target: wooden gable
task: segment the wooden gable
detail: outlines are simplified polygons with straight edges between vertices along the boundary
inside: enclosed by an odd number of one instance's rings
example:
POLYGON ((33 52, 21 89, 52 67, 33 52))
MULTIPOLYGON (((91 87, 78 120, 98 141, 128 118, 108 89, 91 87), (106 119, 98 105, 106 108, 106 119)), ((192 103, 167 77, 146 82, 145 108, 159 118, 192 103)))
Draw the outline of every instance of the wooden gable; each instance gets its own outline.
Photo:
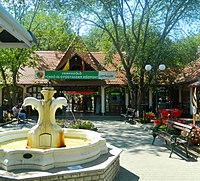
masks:
POLYGON ((77 53, 71 54, 71 58, 69 55, 65 55, 67 54, 67 51, 56 68, 56 70, 71 70, 86 71, 84 70, 91 71, 95 71, 96 69, 90 65, 87 61, 87 59, 85 59, 85 57, 88 58, 88 55, 86 54, 82 56, 77 53))

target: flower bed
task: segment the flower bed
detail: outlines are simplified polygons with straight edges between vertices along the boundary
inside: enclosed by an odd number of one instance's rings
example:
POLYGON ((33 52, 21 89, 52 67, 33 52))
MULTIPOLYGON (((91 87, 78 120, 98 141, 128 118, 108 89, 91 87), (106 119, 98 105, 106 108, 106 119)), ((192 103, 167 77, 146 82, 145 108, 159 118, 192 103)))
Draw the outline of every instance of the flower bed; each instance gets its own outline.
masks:
POLYGON ((150 123, 151 121, 151 120, 155 119, 155 114, 152 112, 147 112, 146 114, 145 112, 144 119, 144 123, 150 123))
POLYGON ((57 124, 62 127, 75 129, 84 129, 93 130, 97 130, 97 128, 95 128, 93 123, 91 123, 93 122, 89 120, 85 120, 77 119, 73 121, 65 120, 61 120, 57 121, 57 124))

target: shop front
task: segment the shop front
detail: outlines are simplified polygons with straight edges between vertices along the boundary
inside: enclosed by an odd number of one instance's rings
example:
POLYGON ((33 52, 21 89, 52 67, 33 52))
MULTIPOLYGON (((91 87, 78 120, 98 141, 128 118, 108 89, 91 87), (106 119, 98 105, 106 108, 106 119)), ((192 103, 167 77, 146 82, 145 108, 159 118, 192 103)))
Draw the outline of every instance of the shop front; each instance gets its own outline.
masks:
MULTIPOLYGON (((56 85, 49 85, 52 86, 57 91, 54 97, 63 97, 67 98, 68 106, 59 111, 59 115, 60 113, 64 114, 67 110, 67 112, 82 113, 88 113, 96 115, 108 115, 113 114, 118 115, 125 110, 128 104, 126 101, 128 96, 125 92, 125 88, 121 87, 111 86, 70 86, 64 85, 60 86, 56 85)), ((32 96, 41 99, 43 98, 41 93, 40 92, 42 88, 42 86, 30 86, 25 89, 26 91, 25 95, 28 96, 32 96)))
POLYGON ((53 87, 57 92, 54 97, 63 96, 67 98, 69 104, 68 108, 75 112, 84 112, 103 115, 111 113, 121 114, 119 113, 128 106, 128 93, 125 93, 125 88, 127 85, 126 77, 123 70, 118 70, 116 66, 120 64, 120 59, 119 55, 114 55, 112 64, 105 64, 105 53, 84 51, 80 49, 70 47, 65 51, 36 51, 39 62, 36 67, 24 67, 20 72, 17 82, 18 85, 21 89, 18 102, 22 102, 25 97, 30 96, 40 99, 44 98, 40 92, 42 87, 49 86, 53 87))

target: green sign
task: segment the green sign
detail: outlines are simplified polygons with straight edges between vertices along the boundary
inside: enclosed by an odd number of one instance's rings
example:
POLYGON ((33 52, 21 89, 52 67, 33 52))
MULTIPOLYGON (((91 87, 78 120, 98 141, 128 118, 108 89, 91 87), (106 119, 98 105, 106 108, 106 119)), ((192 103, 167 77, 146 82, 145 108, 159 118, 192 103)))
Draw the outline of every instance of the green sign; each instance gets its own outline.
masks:
POLYGON ((40 71, 36 70, 35 73, 35 77, 38 78, 55 79, 88 79, 114 79, 115 77, 115 72, 107 71, 40 71))

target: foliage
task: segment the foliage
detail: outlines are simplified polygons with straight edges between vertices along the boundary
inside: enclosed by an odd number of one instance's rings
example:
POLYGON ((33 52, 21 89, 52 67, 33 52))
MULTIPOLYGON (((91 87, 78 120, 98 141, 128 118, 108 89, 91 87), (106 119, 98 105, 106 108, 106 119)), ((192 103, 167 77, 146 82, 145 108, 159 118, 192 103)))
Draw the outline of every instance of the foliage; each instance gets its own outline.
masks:
POLYGON ((94 124, 91 122, 93 121, 87 120, 76 119, 75 121, 71 121, 63 120, 60 121, 60 120, 57 121, 58 125, 61 125, 59 126, 64 127, 76 129, 90 129, 88 130, 94 129, 94 124))
POLYGON ((5 123, 7 120, 7 118, 0 118, 0 123, 5 123))
POLYGON ((37 38, 37 43, 35 48, 38 50, 66 50, 69 45, 74 38, 74 34, 70 27, 69 28, 69 23, 66 22, 62 15, 57 12, 51 12, 49 13, 45 12, 41 12, 36 14, 35 18, 32 24, 32 31, 37 38))
POLYGON ((113 49, 113 45, 112 41, 106 32, 99 28, 95 27, 94 27, 92 28, 91 28, 89 32, 85 35, 86 34, 82 35, 82 37, 83 39, 88 49, 88 50, 93 51, 101 51, 106 52, 110 50, 112 47, 113 49))
POLYGON ((67 47, 74 37, 74 33, 70 27, 70 23, 66 21, 61 11, 58 11, 54 8, 50 8, 49 4, 47 0, 31 0, 21 1, 3 0, 3 4, 8 10, 15 18, 15 19, 27 29, 31 31, 36 37, 37 41, 37 43, 34 48, 38 50, 66 50, 67 47))
MULTIPOLYGON (((59 3, 57 1, 53 1, 60 9, 65 10, 67 15, 70 11, 82 24, 93 25, 105 32, 111 41, 115 48, 115 50, 119 55, 123 66, 126 72, 130 94, 131 102, 131 106, 140 105, 142 100, 147 89, 153 81, 153 73, 152 71, 148 77, 144 70, 145 64, 150 63, 154 66, 157 67, 161 61, 169 66, 173 57, 169 53, 165 53, 171 45, 168 37, 177 35, 171 30, 179 29, 180 31, 179 23, 181 19, 188 19, 189 16, 193 21, 198 18, 197 14, 199 14, 198 8, 199 1, 191 0, 184 1, 180 0, 174 1, 169 1, 165 0, 157 1, 152 0, 148 1, 142 1, 138 0, 134 1, 117 1, 109 0, 105 1, 101 0, 60 0, 59 3), (135 95, 133 91, 137 89, 137 95, 135 95), (123 52, 127 52, 125 57, 123 52)), ((109 52, 115 53, 113 50, 109 52)))
POLYGON ((155 114, 152 112, 149 112, 145 113, 145 114, 144 118, 149 119, 154 119, 155 118, 155 114))
POLYGON ((16 48, 10 49, 0 49, 0 65, 1 63, 0 71, 3 85, 6 89, 6 96, 10 105, 15 104, 16 102, 17 78, 21 76, 24 66, 33 67, 37 64, 37 59, 33 53, 35 49, 40 50, 65 50, 74 37, 74 35, 69 27, 69 23, 66 22, 61 13, 53 11, 49 12, 44 10, 46 9, 46 1, 37 0, 19 1, 3 1, 3 4, 19 23, 29 30, 34 33, 37 38, 37 44, 34 45, 32 49, 20 49, 16 48))
POLYGON ((0 63, 1 65, 0 70, 2 78, 2 83, 6 90, 7 95, 4 95, 7 97, 9 104, 13 104, 16 103, 16 96, 15 98, 17 87, 17 79, 20 74, 19 72, 25 67, 23 66, 35 66, 35 65, 37 62, 34 56, 31 56, 33 50, 31 49, 23 49, 13 48, 7 49, 5 48, 0 50, 0 63))
POLYGON ((166 118, 161 117, 159 119, 158 117, 155 121, 154 119, 154 125, 166 125, 166 118))
POLYGON ((151 120, 155 118, 155 114, 152 112, 146 112, 143 119, 142 117, 140 120, 140 122, 145 124, 146 123, 150 123, 151 121, 151 120))

